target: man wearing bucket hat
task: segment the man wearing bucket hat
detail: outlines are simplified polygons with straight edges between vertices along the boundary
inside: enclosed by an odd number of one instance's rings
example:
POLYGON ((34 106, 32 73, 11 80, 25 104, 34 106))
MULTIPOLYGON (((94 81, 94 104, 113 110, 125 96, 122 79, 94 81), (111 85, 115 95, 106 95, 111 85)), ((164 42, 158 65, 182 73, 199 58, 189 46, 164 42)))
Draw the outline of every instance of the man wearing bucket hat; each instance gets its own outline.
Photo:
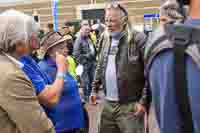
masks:
POLYGON ((22 63, 24 67, 22 69, 26 74, 32 82, 39 100, 41 104, 49 107, 54 106, 59 101, 60 93, 62 92, 64 83, 64 79, 63 76, 66 70, 66 65, 65 63, 66 59, 62 54, 58 54, 58 53, 54 56, 56 56, 56 63, 58 71, 57 74, 58 78, 57 76, 56 80, 52 83, 51 84, 47 76, 44 72, 42 72, 38 65, 30 55, 28 55, 24 56, 19 59, 21 63, 22 63))
POLYGON ((53 83, 56 78, 64 78, 64 87, 62 92, 60 95, 60 99, 56 105, 54 107, 50 108, 45 108, 48 116, 53 121, 57 133, 68 133, 68 132, 72 133, 76 132, 79 128, 84 128, 84 119, 83 108, 81 100, 79 95, 77 82, 75 80, 68 72, 64 73, 64 75, 56 75, 57 71, 56 60, 56 53, 63 54, 66 58, 68 54, 68 50, 67 47, 68 41, 72 38, 63 37, 60 33, 56 32, 47 35, 42 41, 43 58, 41 62, 39 62, 39 65, 42 70, 46 74, 48 79, 49 79, 50 83, 53 83))

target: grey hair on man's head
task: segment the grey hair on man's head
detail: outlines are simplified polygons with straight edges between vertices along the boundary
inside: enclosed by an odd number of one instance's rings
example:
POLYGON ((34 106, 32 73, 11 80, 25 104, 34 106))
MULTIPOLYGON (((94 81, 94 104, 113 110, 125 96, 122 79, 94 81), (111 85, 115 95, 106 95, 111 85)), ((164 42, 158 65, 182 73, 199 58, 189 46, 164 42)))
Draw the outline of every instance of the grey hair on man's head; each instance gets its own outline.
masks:
POLYGON ((108 10, 112 10, 113 9, 117 11, 119 11, 119 12, 121 16, 121 17, 128 16, 128 13, 124 7, 118 3, 113 1, 112 1, 108 3, 107 4, 105 10, 107 11, 108 10))
POLYGON ((1 13, 0 16, 1 23, 0 24, 0 50, 4 52, 9 52, 10 48, 14 47, 18 41, 25 41, 25 44, 30 44, 26 42, 29 41, 30 38, 33 33, 37 33, 39 29, 39 27, 35 21, 34 22, 34 18, 21 12, 14 10, 8 10, 1 13))
POLYGON ((161 16, 165 16, 169 18, 174 21, 181 20, 183 19, 183 16, 180 11, 180 7, 177 1, 175 0, 167 0, 161 5, 160 10, 160 14, 161 16))

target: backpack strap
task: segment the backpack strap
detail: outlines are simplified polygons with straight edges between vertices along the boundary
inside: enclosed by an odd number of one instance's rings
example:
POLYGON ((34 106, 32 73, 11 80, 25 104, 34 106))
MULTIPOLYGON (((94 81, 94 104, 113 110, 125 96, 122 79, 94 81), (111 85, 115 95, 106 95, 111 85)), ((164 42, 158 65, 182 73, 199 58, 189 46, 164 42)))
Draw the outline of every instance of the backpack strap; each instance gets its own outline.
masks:
POLYGON ((176 96, 179 109, 183 123, 182 129, 182 133, 194 133, 194 130, 192 118, 192 113, 190 107, 190 103, 188 93, 187 76, 186 68, 185 51, 186 47, 183 47, 185 46, 178 44, 175 40, 174 45, 174 49, 173 47, 174 53, 174 59, 175 57, 174 64, 174 74, 175 80, 176 96))
POLYGON ((158 38, 154 41, 150 47, 146 47, 148 48, 146 52, 145 50, 146 54, 145 55, 145 61, 149 61, 147 60, 151 57, 149 56, 152 56, 152 53, 157 46, 163 42, 167 40, 168 40, 168 38, 166 34, 164 34, 158 38))
POLYGON ((178 105, 178 109, 181 116, 181 120, 183 123, 181 129, 182 131, 180 132, 185 133, 194 133, 194 128, 192 118, 192 114, 190 106, 190 102, 188 92, 187 74, 186 63, 186 50, 189 44, 191 44, 191 42, 192 28, 184 26, 185 25, 168 25, 168 27, 166 29, 169 36, 173 43, 174 61, 174 78, 176 97, 178 105))

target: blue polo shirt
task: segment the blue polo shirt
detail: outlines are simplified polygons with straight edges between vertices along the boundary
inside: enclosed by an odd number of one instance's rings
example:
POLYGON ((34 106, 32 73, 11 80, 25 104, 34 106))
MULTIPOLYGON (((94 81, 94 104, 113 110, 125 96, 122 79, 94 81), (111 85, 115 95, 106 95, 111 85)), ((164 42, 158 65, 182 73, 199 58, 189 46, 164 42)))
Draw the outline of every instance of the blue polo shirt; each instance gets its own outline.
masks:
MULTIPOLYGON (((59 102, 54 107, 50 108, 45 108, 45 110, 48 116, 52 121, 55 127, 57 133, 60 133, 69 131, 73 129, 85 128, 84 127, 84 117, 83 108, 78 89, 77 81, 68 73, 66 73, 66 75, 64 77, 64 87, 62 92, 60 98, 59 102)), ((42 71, 45 72, 45 73, 50 81, 51 85, 53 83, 56 77, 57 70, 56 63, 52 60, 50 58, 40 61, 39 64, 39 65, 42 71)))
MULTIPOLYGON (((52 121, 55 127, 56 131, 56 133, 60 133, 69 131, 73 129, 85 128, 84 127, 84 122, 83 109, 80 97, 78 92, 78 88, 77 83, 71 75, 67 73, 64 78, 64 88, 59 101, 58 104, 51 108, 48 108, 44 106, 43 107, 47 115, 52 121)), ((41 67, 37 66, 39 65, 29 56, 25 56, 20 59, 20 62, 24 64, 23 65, 22 69, 28 77, 32 82, 32 83, 37 95, 41 93, 44 90, 46 85, 51 84, 54 82, 56 75, 57 71, 55 62, 51 60, 45 60, 39 63, 41 67)))
POLYGON ((22 57, 21 57, 19 61, 24 64, 22 68, 22 69, 28 77, 32 82, 33 86, 35 89, 37 95, 42 92, 46 85, 47 85, 51 82, 50 81, 45 73, 41 71, 41 70, 35 61, 31 56, 24 56, 22 57))
MULTIPOLYGON (((156 115, 161 132, 162 133, 181 133, 180 130, 181 121, 180 120, 180 115, 178 112, 176 97, 175 93, 174 80, 174 76, 173 66, 174 56, 171 50, 167 51, 159 54, 154 60, 151 66, 149 76, 149 80, 152 91, 152 101, 154 105, 155 109, 156 115)), ((191 108, 193 117, 193 121, 195 129, 195 133, 200 133, 200 71, 196 64, 194 62, 190 56, 186 57, 186 58, 188 82, 188 88, 190 99, 191 108)), ((189 25, 193 25, 200 26, 200 20, 194 20, 189 18, 185 23, 185 24, 189 25)))

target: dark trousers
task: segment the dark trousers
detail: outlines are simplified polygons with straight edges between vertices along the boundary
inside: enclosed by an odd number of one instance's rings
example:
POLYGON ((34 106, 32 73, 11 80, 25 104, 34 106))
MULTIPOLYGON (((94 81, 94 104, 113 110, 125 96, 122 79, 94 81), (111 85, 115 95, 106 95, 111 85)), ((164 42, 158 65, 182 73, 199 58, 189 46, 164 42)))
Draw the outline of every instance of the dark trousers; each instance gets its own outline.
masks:
POLYGON ((84 65, 84 70, 81 78, 83 82, 84 90, 84 97, 87 98, 90 96, 92 89, 92 84, 94 77, 94 75, 96 67, 96 63, 92 63, 84 65))

